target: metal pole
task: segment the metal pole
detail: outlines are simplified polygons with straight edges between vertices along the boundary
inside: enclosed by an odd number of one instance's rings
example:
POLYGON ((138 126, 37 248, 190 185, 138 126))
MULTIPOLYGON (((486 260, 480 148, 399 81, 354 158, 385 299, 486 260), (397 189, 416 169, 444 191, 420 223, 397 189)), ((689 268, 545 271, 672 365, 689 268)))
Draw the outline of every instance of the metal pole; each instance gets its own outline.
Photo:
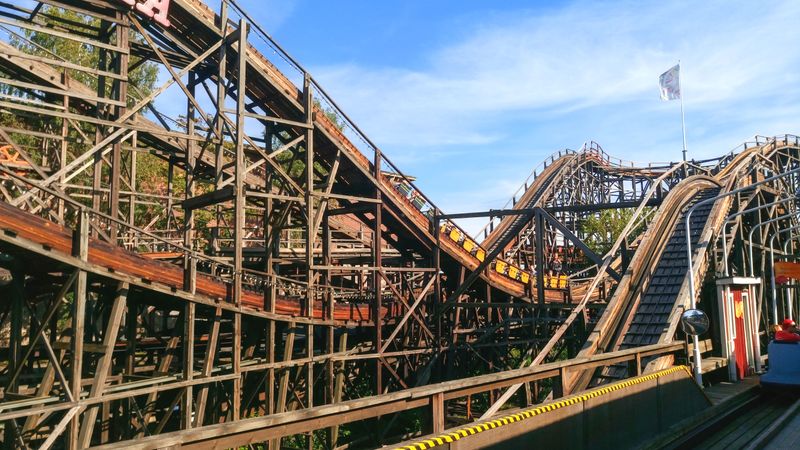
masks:
POLYGON ((753 234, 755 230, 760 228, 765 225, 781 220, 789 218, 798 214, 797 212, 792 213, 781 216, 759 223, 752 227, 749 233, 748 239, 749 247, 749 266, 750 268, 749 275, 754 278, 753 246, 753 234))
POLYGON ((682 125, 683 143, 683 161, 686 162, 687 160, 687 144, 685 124, 684 106, 682 85, 681 80, 682 77, 680 73, 681 69, 680 64, 680 60, 678 60, 679 73, 678 80, 678 87, 680 94, 681 120, 682 125))
MULTIPOLYGON (((796 283, 793 279, 786 288, 788 297, 790 312, 789 317, 793 317, 793 314, 795 299, 794 297, 795 291, 794 287, 796 283)), ((792 244, 793 238, 791 238, 785 242, 783 248, 783 256, 788 257, 791 251, 793 255, 794 250, 789 249, 791 244, 792 244)))
POLYGON ((777 301, 776 296, 775 276, 774 261, 774 250, 773 246, 774 242, 774 238, 780 233, 775 233, 770 240, 770 262, 771 274, 770 278, 771 284, 771 307, 772 311, 773 323, 778 323, 777 301))
MULTIPOLYGON (((695 290, 694 276, 693 272, 692 263, 691 237, 690 222, 689 224, 690 215, 693 209, 690 209, 685 224, 687 243, 688 267, 688 271, 690 290, 690 309, 696 309, 695 290)), ((701 365, 702 361, 700 351, 698 335, 692 335, 693 347, 693 371, 696 383, 701 387, 703 386, 702 381, 701 365)))
POLYGON ((771 274, 772 305, 771 304, 774 321, 773 323, 778 323, 777 302, 775 280, 774 257, 774 241, 777 236, 794 230, 800 229, 800 224, 792 227, 779 231, 773 235, 770 240, 770 252, 771 274))
MULTIPOLYGON (((726 222, 736 217, 770 207, 796 200, 795 197, 789 197, 784 199, 759 206, 735 213, 730 215, 726 218, 726 222)), ((750 246, 749 250, 750 262, 750 275, 753 276, 753 263, 752 240, 752 234, 755 228, 759 228, 761 224, 757 224, 750 232, 749 237, 749 241, 750 246)), ((728 255, 725 248, 726 244, 726 237, 723 228, 723 246, 724 254, 728 255)), ((725 265, 725 275, 728 276, 727 263, 727 257, 724 261, 725 265)), ((744 274, 747 274, 746 270, 744 274)))

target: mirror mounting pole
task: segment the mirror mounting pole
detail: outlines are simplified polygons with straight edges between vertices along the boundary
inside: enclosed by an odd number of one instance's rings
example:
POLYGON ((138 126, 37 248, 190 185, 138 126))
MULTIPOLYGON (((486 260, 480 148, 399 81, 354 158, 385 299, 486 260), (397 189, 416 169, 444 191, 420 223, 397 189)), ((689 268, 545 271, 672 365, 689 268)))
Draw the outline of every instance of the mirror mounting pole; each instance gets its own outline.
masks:
POLYGON ((695 308, 691 308, 684 311, 681 315, 680 321, 684 332, 687 336, 692 336, 694 347, 692 354, 693 360, 693 372, 697 383, 702 389, 702 381, 701 360, 698 335, 703 334, 708 331, 709 325, 708 316, 702 311, 695 308))

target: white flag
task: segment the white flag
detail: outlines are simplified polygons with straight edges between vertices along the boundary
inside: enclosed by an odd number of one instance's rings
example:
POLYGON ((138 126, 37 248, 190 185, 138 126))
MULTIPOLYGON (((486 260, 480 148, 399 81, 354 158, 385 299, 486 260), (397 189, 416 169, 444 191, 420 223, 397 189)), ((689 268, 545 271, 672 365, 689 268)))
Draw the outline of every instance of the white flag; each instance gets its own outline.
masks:
POLYGON ((662 100, 667 101, 681 98, 680 81, 680 66, 679 63, 659 76, 660 90, 660 95, 662 100))

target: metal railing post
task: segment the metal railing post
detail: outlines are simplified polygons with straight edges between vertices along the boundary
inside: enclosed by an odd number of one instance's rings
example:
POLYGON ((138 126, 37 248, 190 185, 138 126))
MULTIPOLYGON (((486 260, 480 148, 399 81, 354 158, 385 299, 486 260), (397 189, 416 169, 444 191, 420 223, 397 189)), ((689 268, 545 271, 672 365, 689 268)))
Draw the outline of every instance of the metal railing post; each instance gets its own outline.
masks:
MULTIPOLYGON (((800 172, 800 167, 765 179, 741 188, 738 188, 711 198, 699 201, 688 210, 685 221, 686 240, 690 297, 690 308, 696 309, 696 290, 693 269, 690 220, 693 212, 699 207, 736 194, 800 172)), ((693 353, 694 364, 693 369, 695 379, 699 386, 702 386, 701 362, 701 357, 699 349, 699 340, 697 336, 693 336, 693 343, 695 347, 693 353)))
MULTIPOLYGON (((774 244, 775 238, 782 234, 800 229, 800 224, 780 231, 772 235, 770 239, 770 257, 771 279, 772 302, 771 307, 773 315, 774 323, 778 323, 777 302, 777 292, 775 283, 774 252, 774 244)), ((788 315, 791 319, 791 308, 789 308, 788 315)))
POLYGON ((756 229, 759 229, 764 226, 775 222, 797 216, 799 212, 795 212, 787 214, 756 224, 752 227, 750 231, 748 236, 749 250, 749 266, 750 270, 749 272, 749 276, 754 277, 755 275, 754 270, 753 239, 753 235, 756 229))

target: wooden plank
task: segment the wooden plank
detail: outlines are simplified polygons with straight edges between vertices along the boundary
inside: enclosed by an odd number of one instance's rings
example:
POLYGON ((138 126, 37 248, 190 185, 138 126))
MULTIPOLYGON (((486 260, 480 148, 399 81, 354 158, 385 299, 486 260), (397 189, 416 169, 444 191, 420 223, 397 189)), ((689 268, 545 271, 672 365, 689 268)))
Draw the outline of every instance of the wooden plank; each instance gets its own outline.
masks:
MULTIPOLYGON (((73 336, 71 342, 71 366, 70 389, 75 399, 81 398, 84 329, 85 329, 87 291, 87 272, 79 271, 76 281, 72 309, 72 321, 73 336)), ((78 228, 75 237, 73 252, 81 261, 87 261, 89 252, 89 215, 84 209, 79 215, 78 228)), ((69 432, 67 446, 70 450, 77 450, 79 447, 78 443, 79 423, 77 415, 73 412, 69 425, 69 432)))

